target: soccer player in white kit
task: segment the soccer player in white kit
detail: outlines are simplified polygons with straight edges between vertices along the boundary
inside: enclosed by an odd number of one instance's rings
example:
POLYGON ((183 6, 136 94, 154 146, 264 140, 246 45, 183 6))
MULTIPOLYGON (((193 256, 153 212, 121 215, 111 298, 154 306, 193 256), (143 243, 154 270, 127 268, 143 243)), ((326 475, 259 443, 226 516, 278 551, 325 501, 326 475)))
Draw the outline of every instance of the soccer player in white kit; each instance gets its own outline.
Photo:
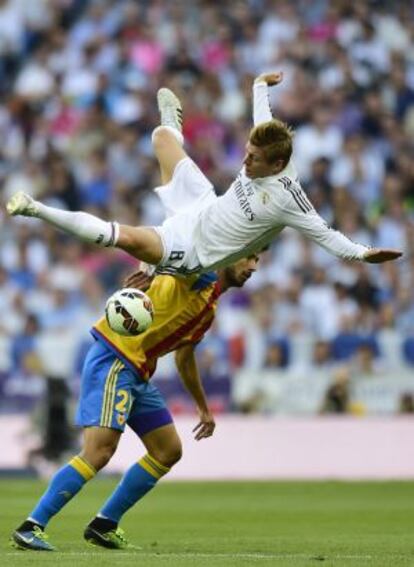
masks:
POLYGON ((106 221, 84 212, 70 212, 45 206, 23 193, 17 193, 6 205, 10 215, 35 216, 85 241, 104 246, 117 246, 142 261, 156 266, 157 272, 183 275, 214 270, 256 253, 271 242, 276 235, 287 226, 294 228, 335 255, 344 259, 378 263, 399 258, 403 252, 397 250, 372 248, 353 242, 341 233, 330 228, 314 209, 300 185, 292 159, 292 133, 286 125, 272 117, 268 96, 268 87, 279 84, 283 77, 282 73, 261 74, 253 84, 253 110, 254 126, 249 135, 242 169, 226 193, 218 197, 210 183, 183 149, 182 112, 179 100, 168 88, 158 91, 158 104, 161 115, 161 125, 152 132, 154 149, 161 166, 162 181, 172 176, 171 182, 156 189, 170 216, 160 227, 134 227, 106 221))

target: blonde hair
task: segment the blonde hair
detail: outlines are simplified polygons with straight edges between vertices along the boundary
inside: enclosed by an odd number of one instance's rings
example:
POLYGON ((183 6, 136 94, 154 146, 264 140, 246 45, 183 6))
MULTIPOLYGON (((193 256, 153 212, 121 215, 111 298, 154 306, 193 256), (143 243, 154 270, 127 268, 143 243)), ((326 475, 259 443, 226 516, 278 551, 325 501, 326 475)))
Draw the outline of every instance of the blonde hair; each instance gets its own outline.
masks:
POLYGON ((275 118, 269 121, 259 124, 252 129, 249 136, 249 142, 253 145, 258 147, 264 150, 265 159, 269 165, 278 160, 283 160, 285 167, 291 158, 293 147, 293 133, 289 126, 275 118))

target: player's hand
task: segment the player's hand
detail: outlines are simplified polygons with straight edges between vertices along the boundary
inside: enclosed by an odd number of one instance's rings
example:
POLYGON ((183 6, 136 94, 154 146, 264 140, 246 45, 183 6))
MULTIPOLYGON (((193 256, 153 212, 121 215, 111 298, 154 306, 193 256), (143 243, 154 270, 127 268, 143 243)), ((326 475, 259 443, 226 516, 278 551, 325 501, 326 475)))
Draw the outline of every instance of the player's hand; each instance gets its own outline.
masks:
POLYGON ((374 248, 369 250, 365 253, 363 257, 363 261, 370 263, 381 263, 397 259, 402 256, 402 252, 398 250, 392 249, 384 249, 374 248))
POLYGON ((195 426, 193 430, 192 430, 195 434, 194 438, 198 441, 204 438, 207 438, 213 435, 215 428, 215 423, 213 415, 209 411, 200 412, 200 419, 199 423, 195 426))
POLYGON ((135 288, 140 290, 144 292, 148 290, 150 286, 154 276, 150 275, 144 271, 140 270, 137 270, 125 278, 123 282, 123 286, 129 288, 135 288))
POLYGON ((264 73, 260 75, 255 79, 255 83, 264 82, 269 86, 275 86, 282 82, 283 78, 283 72, 275 72, 273 73, 264 73))

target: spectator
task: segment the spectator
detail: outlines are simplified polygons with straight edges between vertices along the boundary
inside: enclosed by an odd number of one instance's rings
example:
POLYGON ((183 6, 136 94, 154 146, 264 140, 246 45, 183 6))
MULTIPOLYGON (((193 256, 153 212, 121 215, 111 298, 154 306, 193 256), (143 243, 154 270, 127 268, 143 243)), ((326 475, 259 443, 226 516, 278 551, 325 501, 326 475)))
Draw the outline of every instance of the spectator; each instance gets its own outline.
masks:
MULTIPOLYGON (((132 224, 158 224, 164 212, 152 190, 160 181, 151 146, 151 130, 159 123, 154 94, 161 85, 171 86, 183 100, 185 136, 189 151, 220 193, 225 190, 243 160, 245 139, 251 124, 251 81, 261 71, 281 68, 286 76, 281 88, 270 92, 275 115, 295 126, 294 159, 313 206, 336 228, 366 245, 403 248, 405 257, 392 267, 340 262, 289 230, 283 231, 263 258, 262 266, 247 288, 223 299, 216 335, 212 334, 209 352, 200 355, 209 374, 244 371, 253 386, 263 371, 269 372, 276 407, 280 402, 279 383, 288 384, 293 372, 312 369, 313 383, 319 389, 334 360, 351 358, 357 350, 360 366, 375 376, 376 359, 359 344, 368 337, 378 337, 386 368, 397 373, 411 356, 410 338, 414 335, 414 264, 410 259, 414 250, 413 186, 414 78, 412 7, 409 3, 359 3, 345 8, 343 2, 273 2, 193 3, 187 11, 164 0, 155 3, 126 0, 35 1, 0 0, 0 136, 7 141, 0 150, 0 205, 19 189, 73 211, 96 207, 103 216, 132 224)), ((131 264, 125 255, 67 243, 34 221, 10 221, 0 210, 0 286, 2 367, 9 384, 19 379, 9 359, 9 346, 23 333, 29 312, 41 322, 41 334, 88 325, 131 264)), ((250 408, 273 411, 253 396, 250 408)), ((67 353, 77 350, 66 335, 67 353)))
POLYGON ((330 414, 328 413, 342 414, 347 413, 349 404, 349 383, 350 379, 348 367, 340 367, 335 372, 333 376, 333 383, 331 384, 326 392, 324 401, 320 410, 320 414, 330 414))
POLYGON ((406 392, 401 395, 400 402, 399 413, 402 414, 413 414, 414 412, 414 397, 412 393, 410 392, 406 392))

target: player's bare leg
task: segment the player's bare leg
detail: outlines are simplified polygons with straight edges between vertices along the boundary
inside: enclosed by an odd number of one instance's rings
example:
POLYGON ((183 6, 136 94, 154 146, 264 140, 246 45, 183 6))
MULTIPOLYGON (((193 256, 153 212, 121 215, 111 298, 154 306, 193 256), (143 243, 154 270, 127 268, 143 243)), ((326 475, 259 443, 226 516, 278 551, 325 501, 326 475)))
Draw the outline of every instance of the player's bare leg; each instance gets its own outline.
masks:
POLYGON ((144 435, 141 439, 149 454, 152 456, 165 466, 170 468, 180 460, 182 455, 182 446, 180 438, 175 427, 173 423, 160 427, 144 435))
POLYGON ((80 456, 93 466, 98 471, 105 467, 115 452, 119 442, 122 432, 118 430, 105 427, 88 427, 84 429, 83 436, 83 447, 80 456))
POLYGON ((174 425, 172 423, 159 427, 139 437, 147 450, 147 454, 137 463, 133 465, 125 474, 122 480, 97 515, 87 526, 84 533, 84 537, 90 543, 102 547, 121 550, 131 548, 126 539, 123 531, 118 525, 123 515, 143 497, 148 491, 152 489, 160 478, 169 472, 171 468, 181 457, 182 451, 181 442, 174 425))
POLYGON ((154 131, 152 135, 152 141, 155 154, 159 163, 161 179, 161 183, 164 185, 170 182, 171 180, 176 166, 180 161, 188 156, 174 134, 170 129, 163 126, 159 126, 154 131))
POLYGON ((106 247, 115 246, 122 249, 138 259, 156 266, 162 259, 164 250, 161 239, 157 232, 152 227, 134 227, 106 221, 88 213, 67 211, 47 206, 35 200, 30 196, 22 192, 17 192, 9 201, 6 208, 9 214, 13 216, 19 215, 24 216, 37 217, 83 241, 106 247))
POLYGON ((65 465, 59 469, 50 482, 48 488, 29 516, 13 533, 11 539, 12 545, 19 549, 38 551, 53 551, 57 549, 47 541, 48 537, 45 532, 46 526, 51 518, 60 511, 71 498, 77 494, 84 484, 93 478, 97 472, 106 465, 116 450, 121 435, 121 431, 109 428, 97 427, 86 427, 84 431, 83 448, 81 453, 72 459, 65 465))
MULTIPOLYGON (((84 241, 107 247, 115 246, 125 251, 134 257, 149 264, 156 265, 162 260, 164 253, 162 241, 157 231, 150 227, 134 227, 106 221, 88 213, 67 211, 50 207, 36 201, 30 196, 22 192, 18 192, 7 202, 7 210, 10 215, 15 216, 19 215, 39 218, 60 229, 84 241)), ((160 167, 162 183, 168 183, 171 179, 176 165, 188 155, 182 148, 183 140, 181 131, 182 127, 182 113, 180 101, 169 89, 164 88, 159 90, 157 97, 161 118, 161 126, 155 129, 153 136, 154 148, 160 167)))
MULTIPOLYGON (((117 448, 122 432, 111 428, 99 427, 89 427, 84 429, 83 449, 79 455, 96 468, 97 471, 105 467, 115 452, 117 448)), ((139 549, 130 545, 123 536, 123 531, 117 528, 100 532, 96 530, 94 526, 88 525, 85 531, 85 539, 92 544, 113 549, 139 549)), ((97 523, 106 521, 103 519, 99 519, 97 523)))
POLYGON ((157 265, 163 259, 164 250, 161 239, 156 230, 150 227, 134 227, 127 225, 119 225, 119 234, 115 246, 123 250, 132 256, 148 264, 157 265))

